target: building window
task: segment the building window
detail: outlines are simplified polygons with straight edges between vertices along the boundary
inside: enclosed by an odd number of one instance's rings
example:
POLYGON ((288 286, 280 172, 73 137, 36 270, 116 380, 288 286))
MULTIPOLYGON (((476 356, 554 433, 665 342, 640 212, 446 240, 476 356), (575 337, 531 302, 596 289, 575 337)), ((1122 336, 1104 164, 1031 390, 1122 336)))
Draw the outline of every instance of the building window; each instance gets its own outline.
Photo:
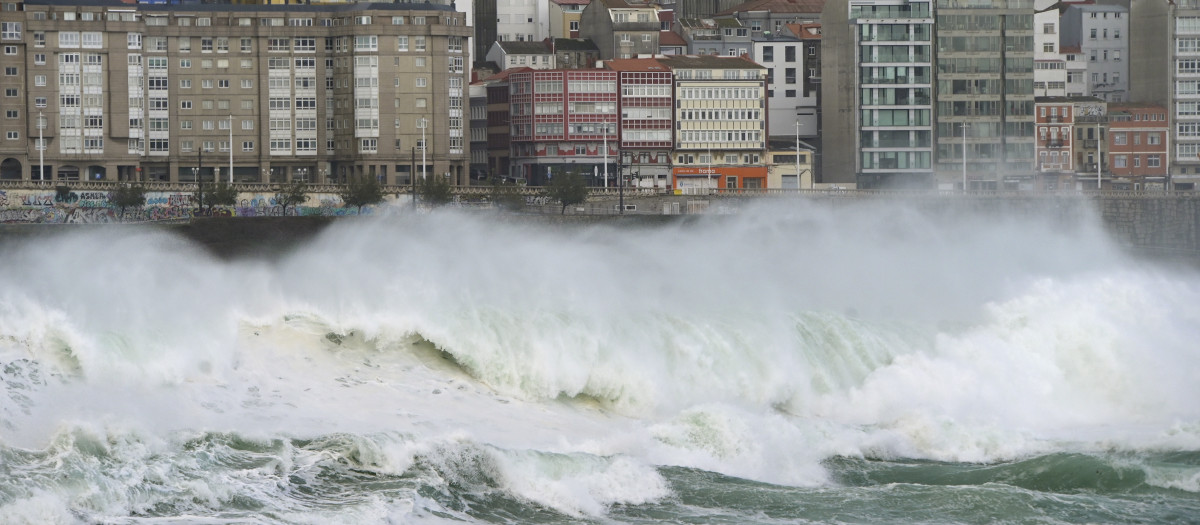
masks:
POLYGON ((795 46, 785 46, 785 62, 796 62, 796 51, 795 46))
POLYGON ((242 144, 242 152, 254 152, 254 141, 244 141, 242 144))
POLYGON ((785 68, 785 83, 790 84, 796 84, 796 68, 785 68))
POLYGON ((10 131, 6 132, 6 139, 11 140, 15 140, 19 139, 19 132, 17 131, 10 131))

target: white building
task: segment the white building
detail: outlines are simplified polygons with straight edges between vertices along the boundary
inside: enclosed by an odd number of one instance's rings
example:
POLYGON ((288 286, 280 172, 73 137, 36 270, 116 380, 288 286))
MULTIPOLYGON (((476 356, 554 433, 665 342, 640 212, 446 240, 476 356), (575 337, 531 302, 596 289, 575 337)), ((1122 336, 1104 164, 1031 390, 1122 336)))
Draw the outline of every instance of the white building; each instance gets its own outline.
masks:
POLYGON ((1034 55, 1035 68, 1034 75, 1034 92, 1036 96, 1064 97, 1067 93, 1068 72, 1066 58, 1060 47, 1060 15, 1056 0, 1037 0, 1035 4, 1034 27, 1035 32, 1034 55))
POLYGON ((542 41, 550 35, 550 29, 549 0, 496 0, 497 26, 497 41, 542 41))
POLYGON ((804 86, 807 65, 802 41, 785 28, 782 34, 771 34, 754 38, 752 42, 752 59, 767 68, 768 132, 769 137, 788 137, 796 134, 796 123, 800 122, 800 135, 808 137, 817 135, 817 118, 813 109, 817 104, 815 91, 806 97, 804 86))

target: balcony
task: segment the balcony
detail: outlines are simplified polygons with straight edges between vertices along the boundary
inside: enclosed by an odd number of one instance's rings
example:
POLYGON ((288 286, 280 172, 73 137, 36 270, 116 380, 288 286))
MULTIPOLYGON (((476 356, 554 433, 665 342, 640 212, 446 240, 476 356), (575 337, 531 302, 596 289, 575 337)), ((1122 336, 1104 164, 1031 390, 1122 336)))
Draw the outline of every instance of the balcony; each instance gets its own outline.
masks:
POLYGON ((1046 116, 1046 121, 1050 123, 1059 123, 1064 122, 1064 118, 1061 116, 1056 115, 1052 115, 1047 117, 1046 116))
POLYGON ((1083 149, 1096 149, 1097 145, 1097 140, 1093 139, 1087 139, 1083 141, 1083 149))
POLYGON ((1064 146, 1064 142, 1061 140, 1049 140, 1044 143, 1044 147, 1049 148, 1060 148, 1064 146))

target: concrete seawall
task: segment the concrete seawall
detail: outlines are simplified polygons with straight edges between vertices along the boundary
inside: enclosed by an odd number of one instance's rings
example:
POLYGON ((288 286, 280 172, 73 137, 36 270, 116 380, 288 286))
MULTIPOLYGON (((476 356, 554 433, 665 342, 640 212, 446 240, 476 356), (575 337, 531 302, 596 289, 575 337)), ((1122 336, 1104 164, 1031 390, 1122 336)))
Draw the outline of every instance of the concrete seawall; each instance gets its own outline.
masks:
MULTIPOLYGON (((816 204, 833 206, 870 204, 874 200, 918 207, 927 213, 953 220, 953 215, 966 213, 1008 216, 1013 214, 1041 216, 1057 227, 1072 227, 1096 214, 1117 242, 1138 252, 1174 255, 1200 259, 1200 197, 1184 196, 1055 196, 961 197, 909 195, 901 198, 832 196, 804 197, 816 204)), ((183 222, 94 225, 68 224, 0 224, 0 250, 12 243, 60 233, 102 228, 160 228, 189 238, 221 257, 249 256, 273 256, 310 239, 336 221, 367 220, 359 217, 291 216, 287 217, 228 217, 196 218, 183 222)), ((498 214, 508 220, 554 225, 580 225, 604 223, 643 227, 698 219, 698 215, 668 215, 647 212, 673 209, 730 213, 768 198, 780 199, 786 197, 718 197, 661 196, 653 197, 626 198, 626 203, 637 203, 639 214, 611 215, 613 207, 606 198, 593 199, 582 209, 569 209, 566 215, 560 215, 558 206, 549 206, 541 213, 498 214)))

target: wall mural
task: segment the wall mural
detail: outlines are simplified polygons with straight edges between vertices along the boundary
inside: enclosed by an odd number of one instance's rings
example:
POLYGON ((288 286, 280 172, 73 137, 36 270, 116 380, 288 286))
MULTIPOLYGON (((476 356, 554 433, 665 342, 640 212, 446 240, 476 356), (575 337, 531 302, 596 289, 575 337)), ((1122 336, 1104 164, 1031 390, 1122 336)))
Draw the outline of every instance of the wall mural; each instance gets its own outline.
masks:
MULTIPOLYGON (((91 191, 18 190, 0 190, 0 223, 60 223, 73 224, 187 220, 201 215, 247 217, 284 216, 284 208, 276 202, 275 193, 239 193, 236 205, 198 210, 192 193, 146 191, 146 205, 141 209, 126 209, 122 218, 120 209, 110 203, 109 192, 91 191)), ((328 193, 311 193, 304 204, 296 207, 288 206, 287 216, 334 216, 355 215, 359 213, 357 207, 345 207, 340 195, 328 193)), ((374 206, 364 206, 362 215, 372 215, 374 206)), ((386 197, 385 202, 391 201, 393 197, 386 197)))

